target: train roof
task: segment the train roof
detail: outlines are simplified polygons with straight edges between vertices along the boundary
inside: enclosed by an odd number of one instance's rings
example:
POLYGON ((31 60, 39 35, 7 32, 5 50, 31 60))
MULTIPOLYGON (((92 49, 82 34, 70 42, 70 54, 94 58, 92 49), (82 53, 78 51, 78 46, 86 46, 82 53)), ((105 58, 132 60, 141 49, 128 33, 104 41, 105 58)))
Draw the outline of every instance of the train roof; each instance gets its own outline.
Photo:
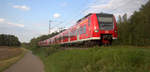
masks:
POLYGON ((96 15, 104 17, 107 16, 105 17, 112 16, 113 16, 113 14, 103 13, 96 13, 96 15))
POLYGON ((93 14, 91 13, 89 13, 89 14, 78 20, 77 23, 91 15, 93 14))
POLYGON ((113 14, 105 13, 89 13, 89 14, 78 20, 77 23, 78 23, 89 16, 93 14, 95 14, 101 16, 113 16, 113 14))

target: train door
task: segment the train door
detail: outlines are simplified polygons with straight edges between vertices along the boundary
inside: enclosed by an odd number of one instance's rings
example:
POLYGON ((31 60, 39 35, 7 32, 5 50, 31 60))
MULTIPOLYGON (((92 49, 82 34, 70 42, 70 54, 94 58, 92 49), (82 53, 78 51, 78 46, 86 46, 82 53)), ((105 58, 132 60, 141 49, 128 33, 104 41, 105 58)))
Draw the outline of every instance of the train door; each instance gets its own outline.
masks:
POLYGON ((88 24, 87 26, 88 28, 87 27, 88 38, 92 37, 91 36, 91 16, 89 16, 88 20, 88 24))
POLYGON ((68 42, 70 42, 70 33, 71 31, 69 29, 68 34, 68 42))
POLYGON ((77 31, 77 40, 79 40, 80 33, 79 32, 79 28, 77 31))
POLYGON ((78 25, 77 27, 77 42, 79 39, 80 35, 79 30, 80 32, 80 27, 78 25))

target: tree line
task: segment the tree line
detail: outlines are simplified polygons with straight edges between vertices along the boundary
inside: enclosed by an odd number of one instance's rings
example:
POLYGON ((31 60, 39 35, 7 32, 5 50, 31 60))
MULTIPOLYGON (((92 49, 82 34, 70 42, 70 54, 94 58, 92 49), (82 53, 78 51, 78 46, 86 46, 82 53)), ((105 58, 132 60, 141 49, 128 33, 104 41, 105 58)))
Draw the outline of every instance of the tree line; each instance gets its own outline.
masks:
POLYGON ((121 18, 121 16, 119 16, 118 25, 118 39, 119 37, 117 44, 130 45, 143 46, 150 45, 150 0, 146 3, 148 4, 143 5, 139 10, 140 11, 135 11, 128 20, 127 15, 128 14, 124 14, 121 18))
POLYGON ((41 41, 45 40, 54 36, 64 31, 66 29, 61 29, 63 30, 53 32, 53 33, 46 35, 42 35, 36 38, 32 38, 29 44, 31 45, 29 46, 35 46, 33 47, 38 46, 38 42, 41 41))
POLYGON ((5 34, 0 34, 0 46, 20 46, 21 44, 17 37, 13 35, 5 34))

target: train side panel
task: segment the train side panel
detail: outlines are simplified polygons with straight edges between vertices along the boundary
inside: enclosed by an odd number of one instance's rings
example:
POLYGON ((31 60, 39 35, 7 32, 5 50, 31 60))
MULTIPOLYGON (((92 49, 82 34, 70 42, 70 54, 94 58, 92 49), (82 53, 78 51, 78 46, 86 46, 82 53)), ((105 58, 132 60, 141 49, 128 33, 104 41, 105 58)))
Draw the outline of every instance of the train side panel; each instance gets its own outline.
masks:
POLYGON ((117 25, 115 17, 111 14, 107 14, 99 13, 101 14, 92 13, 94 14, 90 14, 86 16, 82 19, 77 22, 77 24, 68 29, 57 35, 47 40, 46 40, 39 42, 39 45, 46 46, 44 45, 56 44, 60 44, 73 43, 85 41, 92 40, 100 40, 98 41, 105 40, 102 38, 107 37, 111 37, 113 39, 117 39, 117 25), (110 24, 113 25, 109 27, 113 27, 112 26, 114 27, 111 29, 107 29, 107 27, 109 28, 108 24, 109 26, 110 24), (112 24, 111 21, 109 25, 108 22, 109 22, 111 18, 112 16, 112 24))

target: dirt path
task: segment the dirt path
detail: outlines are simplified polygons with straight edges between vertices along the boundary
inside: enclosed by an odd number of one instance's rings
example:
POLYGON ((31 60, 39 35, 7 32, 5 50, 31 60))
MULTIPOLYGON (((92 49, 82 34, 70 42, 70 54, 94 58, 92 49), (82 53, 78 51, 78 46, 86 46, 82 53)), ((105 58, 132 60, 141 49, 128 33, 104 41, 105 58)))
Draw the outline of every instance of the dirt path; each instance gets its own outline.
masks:
POLYGON ((41 62, 39 58, 33 55, 32 52, 27 52, 29 53, 26 53, 24 57, 19 61, 15 64, 11 66, 11 67, 4 71, 5 72, 44 72, 44 66, 42 62, 41 62))

